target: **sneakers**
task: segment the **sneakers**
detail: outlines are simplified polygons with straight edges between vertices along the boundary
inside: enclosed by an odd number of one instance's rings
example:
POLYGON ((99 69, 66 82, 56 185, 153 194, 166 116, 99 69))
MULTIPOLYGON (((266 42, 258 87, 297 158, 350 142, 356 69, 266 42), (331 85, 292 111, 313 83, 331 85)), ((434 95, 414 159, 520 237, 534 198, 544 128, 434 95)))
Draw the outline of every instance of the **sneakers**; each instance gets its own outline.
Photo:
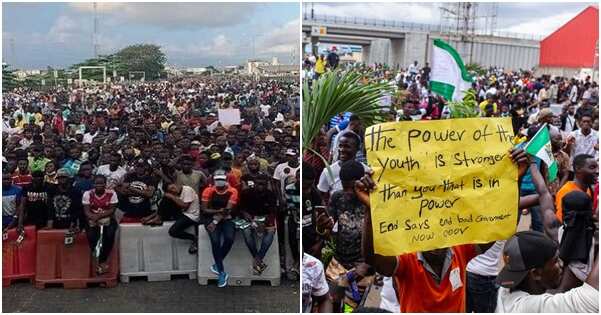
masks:
POLYGON ((188 250, 189 254, 196 254, 198 252, 198 248, 196 242, 193 242, 190 246, 188 250))
POLYGON ((229 276, 226 272, 222 272, 219 274, 218 281, 218 287, 222 288, 227 286, 227 282, 229 278, 229 276))
POLYGON ((210 271, 215 274, 218 275, 220 275, 220 273, 217 268, 217 266, 218 265, 214 264, 210 267, 210 271))

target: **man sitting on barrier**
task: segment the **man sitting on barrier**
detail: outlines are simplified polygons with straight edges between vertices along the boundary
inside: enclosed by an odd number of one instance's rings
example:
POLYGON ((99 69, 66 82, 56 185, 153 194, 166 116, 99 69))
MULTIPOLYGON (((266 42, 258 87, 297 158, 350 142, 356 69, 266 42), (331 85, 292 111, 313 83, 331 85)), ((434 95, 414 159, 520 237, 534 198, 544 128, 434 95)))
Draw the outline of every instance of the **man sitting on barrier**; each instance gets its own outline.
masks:
POLYGON ((243 205, 240 210, 241 216, 244 220, 240 220, 239 227, 242 231, 247 246, 254 259, 253 264, 253 269, 256 274, 261 274, 267 267, 263 260, 273 241, 274 235, 276 228, 276 204, 274 192, 268 189, 268 185, 269 179, 267 175, 254 177, 254 181, 247 181, 248 188, 242 191, 240 204, 243 205), (256 241, 257 236, 262 237, 260 249, 258 251, 256 241))
POLYGON ((214 184, 206 188, 202 194, 202 212, 209 217, 205 227, 210 238, 215 264, 210 267, 211 271, 219 276, 218 281, 218 287, 224 287, 227 285, 228 275, 224 270, 223 261, 229 252, 233 244, 235 235, 235 225, 232 221, 232 211, 238 202, 238 191, 227 184, 227 176, 225 170, 216 170, 213 176, 213 180, 214 184))
POLYGON ((197 238, 196 233, 192 234, 184 231, 193 225, 196 230, 200 217, 200 212, 199 197, 191 186, 184 186, 176 184, 170 184, 167 188, 167 190, 163 196, 164 199, 170 200, 177 209, 176 210, 175 221, 169 230, 169 235, 176 238, 193 241, 188 250, 191 255, 197 253, 197 238))
POLYGON ((57 183, 56 188, 50 199, 50 205, 47 226, 54 229, 69 229, 73 230, 85 226, 85 217, 82 211, 82 193, 71 184, 71 174, 66 169, 59 169, 56 173, 57 183))
POLYGON ((53 185, 44 182, 44 174, 41 170, 32 171, 32 183, 30 186, 23 188, 23 207, 24 211, 22 216, 19 219, 19 227, 26 225, 35 225, 37 229, 45 228, 47 225, 50 206, 54 189, 53 185))
POLYGON ((96 270, 98 275, 106 273, 109 267, 107 263, 108 258, 112 250, 118 225, 114 217, 115 208, 118 203, 117 195, 115 191, 106 188, 107 180, 104 175, 96 175, 94 181, 95 189, 87 191, 83 194, 82 202, 88 225, 86 229, 88 239, 93 256, 97 259, 98 264, 96 270))
POLYGON ((124 212, 123 222, 137 221, 144 217, 148 216, 152 213, 150 199, 152 198, 155 189, 153 180, 147 174, 148 163, 142 159, 136 161, 134 167, 134 171, 125 175, 123 182, 117 186, 116 190, 119 194, 119 209, 124 212))
POLYGON ((4 168, 2 176, 2 222, 3 232, 6 232, 7 230, 16 226, 18 221, 19 216, 23 213, 23 208, 22 197, 23 195, 21 187, 13 184, 12 181, 11 174, 4 168))

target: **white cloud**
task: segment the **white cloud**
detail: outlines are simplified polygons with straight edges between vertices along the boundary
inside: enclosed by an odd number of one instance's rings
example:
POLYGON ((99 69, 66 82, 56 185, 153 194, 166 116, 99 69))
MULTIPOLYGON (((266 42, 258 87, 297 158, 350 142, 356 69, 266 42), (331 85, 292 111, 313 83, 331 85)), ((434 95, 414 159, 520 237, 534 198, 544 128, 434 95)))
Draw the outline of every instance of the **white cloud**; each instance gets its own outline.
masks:
POLYGON ((524 33, 541 35, 546 36, 550 34, 558 29, 563 25, 576 16, 573 12, 568 12, 536 19, 530 20, 507 27, 499 30, 505 32, 524 33))
POLYGON ((299 39, 300 33, 299 29, 300 25, 300 19, 291 21, 280 27, 275 28, 269 32, 258 37, 256 44, 258 54, 280 54, 284 53, 289 54, 294 50, 298 51, 299 39))
POLYGON ((163 49, 166 54, 190 56, 195 55, 207 57, 217 57, 221 56, 225 57, 234 56, 237 52, 237 48, 235 44, 223 34, 220 34, 215 37, 212 40, 207 46, 199 43, 195 43, 186 45, 178 45, 168 44, 163 46, 163 49))
MULTIPOLYGON (((437 22, 440 15, 438 7, 435 3, 346 3, 343 5, 334 3, 328 4, 316 3, 313 7, 316 15, 322 15, 354 17, 368 19, 379 19, 403 21, 417 23, 432 23, 435 19, 437 22)), ((310 4, 305 4, 305 11, 309 14, 311 6, 310 4)))
MULTIPOLYGON (((233 26, 248 21, 259 4, 245 3, 97 3, 97 10, 99 13, 119 20, 123 23, 138 23, 166 29, 196 29, 209 27, 213 28, 218 27, 233 26)), ((82 12, 93 12, 93 3, 70 3, 71 7, 82 12)))
POLYGON ((49 30, 46 36, 49 42, 60 43, 65 43, 73 39, 77 34, 79 30, 77 23, 71 18, 63 15, 64 16, 59 16, 49 30))

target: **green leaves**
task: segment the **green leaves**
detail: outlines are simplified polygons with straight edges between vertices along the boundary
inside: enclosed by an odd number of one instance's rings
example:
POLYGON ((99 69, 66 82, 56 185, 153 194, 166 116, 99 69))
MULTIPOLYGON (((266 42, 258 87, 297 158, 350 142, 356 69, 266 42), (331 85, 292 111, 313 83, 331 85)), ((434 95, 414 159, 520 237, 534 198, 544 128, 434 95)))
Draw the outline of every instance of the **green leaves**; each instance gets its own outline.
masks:
POLYGON ((355 71, 332 71, 324 74, 317 80, 313 82, 312 90, 308 87, 308 81, 304 81, 303 90, 302 119, 303 149, 310 148, 313 141, 319 134, 321 128, 334 116, 344 112, 352 112, 360 117, 364 125, 369 126, 384 121, 384 117, 380 112, 380 98, 387 92, 391 92, 389 84, 381 83, 361 83, 362 75, 355 71))
POLYGON ((461 102, 452 101, 447 104, 449 108, 451 113, 451 118, 464 118, 479 117, 478 105, 475 92, 473 89, 469 89, 469 90, 465 92, 465 96, 461 102))
POLYGON ((17 85, 16 77, 13 70, 10 70, 8 65, 3 63, 2 68, 2 91, 5 92, 14 89, 17 85))

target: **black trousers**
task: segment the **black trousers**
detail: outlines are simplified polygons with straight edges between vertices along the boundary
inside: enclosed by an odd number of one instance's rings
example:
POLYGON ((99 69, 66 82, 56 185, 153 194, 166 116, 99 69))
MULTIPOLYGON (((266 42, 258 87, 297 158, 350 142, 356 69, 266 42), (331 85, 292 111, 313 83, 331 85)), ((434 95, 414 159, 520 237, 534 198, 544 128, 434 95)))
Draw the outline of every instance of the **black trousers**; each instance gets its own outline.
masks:
POLYGON ((195 227, 195 234, 197 234, 198 224, 194 221, 188 217, 182 214, 181 213, 169 230, 169 235, 172 237, 182 239, 190 240, 195 243, 197 239, 196 235, 188 233, 184 230, 188 229, 191 225, 195 227))
MULTIPOLYGON (((118 228, 118 224, 114 218, 111 217, 110 224, 103 227, 103 234, 102 245, 98 259, 99 263, 105 263, 107 260, 113 248, 115 240, 116 232, 118 228)), ((94 251, 97 243, 100 238, 100 226, 96 226, 92 227, 88 226, 86 229, 87 236, 91 250, 94 251)))

